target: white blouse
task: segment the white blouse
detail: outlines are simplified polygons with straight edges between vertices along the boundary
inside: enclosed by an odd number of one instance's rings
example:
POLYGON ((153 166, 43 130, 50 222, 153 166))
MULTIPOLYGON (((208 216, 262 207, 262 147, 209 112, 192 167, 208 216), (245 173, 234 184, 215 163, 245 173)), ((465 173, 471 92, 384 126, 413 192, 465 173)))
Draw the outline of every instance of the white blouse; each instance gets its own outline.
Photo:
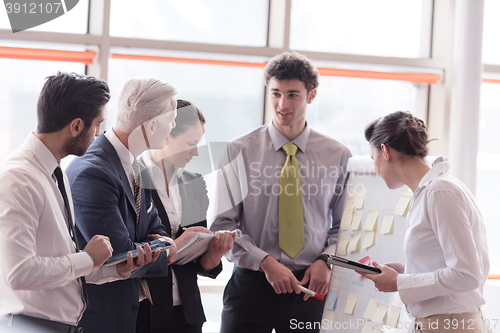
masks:
POLYGON ((447 161, 435 165, 422 179, 412 198, 407 218, 407 229, 404 248, 406 263, 405 273, 398 276, 397 285, 401 300, 405 303, 410 314, 417 318, 424 318, 431 315, 475 312, 484 303, 483 288, 489 272, 489 261, 485 226, 479 209, 471 193, 466 186, 449 173, 450 166, 447 161))
MULTIPOLYGON (((160 199, 168 216, 171 228, 171 238, 176 240, 182 217, 182 202, 179 190, 178 179, 182 173, 183 169, 178 168, 169 182, 169 195, 167 195, 164 173, 151 159, 148 151, 147 151, 141 155, 141 156, 147 168, 160 199)), ((173 269, 172 272, 172 288, 173 304, 174 306, 181 305, 182 303, 176 276, 173 269)))

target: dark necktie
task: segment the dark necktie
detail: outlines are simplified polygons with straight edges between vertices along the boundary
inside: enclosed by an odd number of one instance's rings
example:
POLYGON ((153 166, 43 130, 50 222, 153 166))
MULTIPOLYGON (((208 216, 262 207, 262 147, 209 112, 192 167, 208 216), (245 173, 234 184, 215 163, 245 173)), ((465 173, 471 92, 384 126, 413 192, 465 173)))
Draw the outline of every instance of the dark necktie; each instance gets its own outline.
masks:
MULTIPOLYGON (((73 241, 76 253, 80 251, 76 234, 75 226, 72 219, 71 211, 67 195, 64 184, 62 172, 60 166, 57 166, 55 170, 54 169, 54 174, 57 180, 58 187, 62 195, 67 214, 67 218, 66 220, 69 233, 73 241)), ((82 286, 83 294, 82 298, 86 305, 88 305, 88 297, 85 278, 82 276, 80 279, 82 286)))

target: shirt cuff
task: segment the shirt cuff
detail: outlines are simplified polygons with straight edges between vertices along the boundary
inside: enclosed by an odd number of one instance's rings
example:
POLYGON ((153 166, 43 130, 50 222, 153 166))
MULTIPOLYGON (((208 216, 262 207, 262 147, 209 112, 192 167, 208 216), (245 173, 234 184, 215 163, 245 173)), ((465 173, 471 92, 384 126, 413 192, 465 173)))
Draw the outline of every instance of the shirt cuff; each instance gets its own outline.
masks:
POLYGON ((92 272, 94 264, 93 261, 89 255, 85 252, 82 251, 80 252, 67 255, 71 263, 76 277, 86 276, 92 272))
POLYGON ((399 295, 401 299, 404 304, 409 304, 423 301, 438 296, 433 289, 433 278, 432 274, 399 274, 397 278, 397 286, 399 295))
POLYGON ((400 298, 404 304, 408 304, 406 301, 406 290, 404 286, 405 286, 405 274, 398 274, 397 279, 397 288, 400 298))
POLYGON ((329 246, 321 253, 324 254, 331 255, 335 255, 336 251, 337 244, 334 244, 329 246))
POLYGON ((264 258, 269 254, 261 249, 257 247, 255 247, 249 252, 248 257, 248 259, 246 263, 247 268, 252 270, 257 271, 261 270, 260 266, 264 258))
POLYGON ((131 272, 129 272, 126 276, 122 277, 117 271, 117 265, 114 265, 110 266, 102 266, 101 268, 103 276, 103 277, 108 278, 127 279, 130 277, 131 272))

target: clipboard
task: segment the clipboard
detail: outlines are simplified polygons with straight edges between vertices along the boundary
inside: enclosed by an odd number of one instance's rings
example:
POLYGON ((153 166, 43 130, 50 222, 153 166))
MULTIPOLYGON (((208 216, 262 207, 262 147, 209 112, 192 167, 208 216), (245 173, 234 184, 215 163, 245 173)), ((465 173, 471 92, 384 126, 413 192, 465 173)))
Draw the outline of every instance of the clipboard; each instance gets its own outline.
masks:
POLYGON ((330 255, 328 259, 328 264, 339 266, 361 272, 369 274, 378 274, 382 273, 381 270, 372 266, 365 265, 358 262, 349 260, 345 258, 333 255, 330 255))
MULTIPOLYGON (((151 249, 151 251, 168 249, 169 247, 173 247, 171 243, 161 239, 145 242, 150 245, 151 249)), ((127 260, 127 253, 130 251, 126 251, 119 254, 113 256, 108 259, 103 265, 104 266, 111 266, 123 262, 127 260)), ((131 250, 133 258, 139 257, 138 256, 138 254, 137 249, 133 249, 135 250, 131 250)), ((142 249, 144 249, 144 245, 145 244, 141 245, 142 249)))
MULTIPOLYGON (((178 265, 183 265, 190 262, 206 253, 208 251, 209 245, 215 236, 215 234, 197 233, 188 243, 178 250, 177 254, 177 258, 175 263, 178 265)), ((242 236, 241 230, 237 229, 232 231, 236 234, 237 239, 242 236)))
POLYGON ((213 234, 198 233, 185 245, 180 249, 178 250, 177 254, 177 258, 175 263, 179 265, 183 265, 199 257, 208 251, 209 245, 215 235, 213 234))

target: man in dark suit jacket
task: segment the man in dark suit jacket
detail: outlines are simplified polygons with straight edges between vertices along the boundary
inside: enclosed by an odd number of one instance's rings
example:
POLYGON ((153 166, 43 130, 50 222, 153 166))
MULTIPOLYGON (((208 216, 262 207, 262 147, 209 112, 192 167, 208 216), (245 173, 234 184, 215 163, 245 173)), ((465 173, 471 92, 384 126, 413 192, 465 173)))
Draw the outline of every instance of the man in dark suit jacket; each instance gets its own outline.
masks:
MULTIPOLYGON (((136 245, 151 239, 165 238, 171 242, 152 202, 151 193, 140 181, 133 169, 137 164, 136 157, 147 148, 161 148, 164 140, 173 126, 176 113, 174 96, 176 91, 173 86, 154 79, 132 79, 125 84, 119 102, 119 110, 114 127, 102 135, 91 145, 86 155, 76 159, 66 168, 72 190, 78 237, 83 247, 94 234, 101 234, 109 237, 115 254, 134 249, 136 245), (141 186, 139 199, 134 198, 134 189, 138 182, 141 186)), ((135 329, 141 286, 138 277, 167 276, 167 264, 176 259, 176 248, 171 248, 168 258, 163 252, 156 262, 139 268, 128 280, 89 286, 89 305, 81 321, 85 331, 96 333, 134 333, 135 329)))

